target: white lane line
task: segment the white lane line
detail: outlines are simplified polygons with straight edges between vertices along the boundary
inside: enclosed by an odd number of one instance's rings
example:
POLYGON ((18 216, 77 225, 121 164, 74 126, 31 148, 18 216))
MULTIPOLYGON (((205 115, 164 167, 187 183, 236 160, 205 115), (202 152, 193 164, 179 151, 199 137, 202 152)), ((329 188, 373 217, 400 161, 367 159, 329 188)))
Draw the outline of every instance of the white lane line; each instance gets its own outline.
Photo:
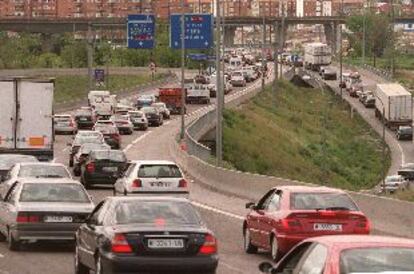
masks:
POLYGON ((397 139, 397 144, 399 149, 401 153, 401 158, 402 164, 405 164, 405 156, 404 151, 400 144, 398 140, 397 139))
POLYGON ((224 260, 220 260, 219 265, 223 266, 233 271, 240 273, 243 273, 241 274, 245 273, 245 270, 242 270, 238 268, 224 262, 222 261, 224 260))
POLYGON ((4 255, 0 253, 0 258, 4 258, 5 256, 4 255))
POLYGON ((51 162, 51 163, 55 163, 57 159, 55 157, 51 162))
POLYGON ((123 152, 127 152, 132 146, 132 144, 128 144, 123 150, 123 152))
POLYGON ((169 121, 167 121, 163 123, 163 125, 167 125, 171 122, 169 121))
POLYGON ((63 149, 62 152, 66 152, 69 148, 67 147, 63 149))
POLYGON ((132 143, 132 144, 136 144, 137 143, 143 139, 151 133, 153 131, 149 131, 144 134, 136 138, 132 143))
POLYGON ((229 212, 218 209, 210 206, 193 201, 191 201, 192 204, 197 207, 223 215, 229 217, 239 220, 244 220, 244 217, 239 215, 234 214, 229 212))

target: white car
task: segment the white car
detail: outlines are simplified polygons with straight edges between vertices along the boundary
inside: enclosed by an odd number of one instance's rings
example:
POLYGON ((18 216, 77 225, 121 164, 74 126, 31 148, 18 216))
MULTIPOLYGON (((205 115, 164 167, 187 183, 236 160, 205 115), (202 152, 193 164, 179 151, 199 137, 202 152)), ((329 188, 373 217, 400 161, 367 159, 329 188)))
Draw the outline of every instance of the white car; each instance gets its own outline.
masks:
POLYGON ((66 167, 65 165, 58 163, 32 162, 21 162, 23 163, 18 163, 13 166, 8 173, 3 179, 3 181, 0 185, 0 193, 5 194, 10 186, 18 180, 24 178, 43 178, 66 179, 72 179, 72 175, 66 167))
POLYGON ((381 186, 382 191, 393 193, 398 190, 406 190, 408 187, 408 182, 403 176, 399 175, 393 175, 391 176, 387 176, 385 180, 385 185, 386 186, 382 185, 381 186))
POLYGON ((94 129, 96 125, 108 125, 116 127, 117 126, 115 122, 112 120, 97 120, 93 129, 94 129))
POLYGON ((60 133, 64 133, 75 134, 77 131, 77 127, 76 123, 71 115, 68 115, 65 114, 61 115, 54 115, 54 128, 55 134, 60 133))
POLYGON ((235 86, 241 87, 245 87, 246 85, 246 81, 244 76, 242 72, 238 71, 231 74, 231 83, 233 87, 237 87, 235 86))
POLYGON ((189 190, 187 181, 184 177, 182 172, 178 165, 173 162, 167 161, 132 161, 129 167, 122 178, 118 179, 114 186, 114 195, 149 194, 151 195, 168 194, 188 195, 189 190))

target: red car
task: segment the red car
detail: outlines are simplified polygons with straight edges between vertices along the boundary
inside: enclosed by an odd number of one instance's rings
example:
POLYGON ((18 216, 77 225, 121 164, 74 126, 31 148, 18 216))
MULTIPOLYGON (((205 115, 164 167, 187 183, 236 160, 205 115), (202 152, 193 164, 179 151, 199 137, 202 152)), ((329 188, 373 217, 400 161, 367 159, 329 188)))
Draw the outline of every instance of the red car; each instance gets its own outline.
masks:
POLYGON ((290 252, 274 267, 267 263, 262 263, 259 268, 266 273, 295 273, 318 274, 336 274, 365 273, 414 273, 414 241, 410 239, 376 236, 366 236, 345 235, 341 236, 327 236, 311 238, 302 242, 298 245, 290 252))
POLYGON ((273 188, 264 195, 257 204, 253 203, 246 204, 246 208, 252 209, 247 215, 243 224, 244 248, 247 253, 254 253, 260 248, 271 251, 272 259, 277 260, 282 255, 286 253, 294 246, 298 243, 307 238, 326 235, 345 234, 369 234, 370 230, 370 223, 366 216, 362 213, 352 199, 343 191, 335 189, 324 187, 290 186, 284 186, 273 188))

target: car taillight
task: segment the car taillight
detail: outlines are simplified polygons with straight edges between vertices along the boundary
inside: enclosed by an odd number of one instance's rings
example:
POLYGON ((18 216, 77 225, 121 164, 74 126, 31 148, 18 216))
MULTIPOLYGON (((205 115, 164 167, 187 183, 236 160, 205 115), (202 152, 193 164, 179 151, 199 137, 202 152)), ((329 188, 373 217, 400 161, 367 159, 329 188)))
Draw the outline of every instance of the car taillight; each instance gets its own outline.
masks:
POLYGON ((212 235, 210 234, 206 234, 204 244, 200 247, 199 252, 201 254, 205 255, 209 255, 216 254, 217 252, 217 242, 216 238, 212 235))
POLYGON ((136 187, 137 188, 142 187, 142 181, 139 179, 135 179, 132 183, 132 187, 136 187))
POLYGON ((179 182, 179 187, 182 188, 186 188, 188 185, 187 181, 185 179, 181 179, 179 182))
POLYGON ((361 220, 358 220, 356 223, 354 230, 355 233, 364 234, 368 234, 370 233, 371 225, 369 220, 365 219, 361 220))
POLYGON ((120 140, 120 135, 118 134, 112 134, 111 137, 117 140, 120 140))
POLYGON ((16 218, 16 222, 19 223, 36 223, 40 221, 40 219, 38 215, 35 215, 27 213, 18 213, 18 214, 16 218))
POLYGON ((291 232, 300 230, 302 226, 301 225, 300 221, 298 219, 290 217, 285 218, 280 220, 281 229, 285 231, 289 231, 291 232))
POLYGON ((124 234, 115 234, 111 242, 111 251, 114 253, 132 253, 132 249, 127 240, 124 234))
POLYGON ((86 169, 89 173, 93 173, 94 172, 96 167, 94 162, 91 162, 86 165, 86 169))

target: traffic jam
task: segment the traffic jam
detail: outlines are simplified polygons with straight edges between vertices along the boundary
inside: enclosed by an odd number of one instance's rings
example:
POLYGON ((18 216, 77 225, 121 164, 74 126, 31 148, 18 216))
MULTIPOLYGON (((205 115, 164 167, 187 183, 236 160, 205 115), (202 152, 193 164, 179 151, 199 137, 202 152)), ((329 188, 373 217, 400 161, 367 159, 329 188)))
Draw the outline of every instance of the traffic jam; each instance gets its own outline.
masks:
MULTIPOLYGON (((186 177, 183 167, 174 162, 163 159, 129 159, 125 149, 135 139, 152 130, 161 130, 181 113, 188 113, 202 106, 215 103, 217 93, 215 72, 210 68, 185 81, 185 90, 175 86, 161 87, 153 92, 118 100, 116 95, 104 90, 93 90, 88 93, 87 105, 66 113, 53 115, 53 82, 21 78, 0 80, 0 112, 0 127, 0 234, 8 249, 14 252, 30 252, 32 245, 46 242, 74 244, 73 255, 75 274, 100 273, 128 273, 149 272, 218 274, 220 240, 209 228, 191 198, 191 180, 186 177), (55 145, 64 146, 64 159, 54 158, 55 145), (97 191, 105 191, 105 197, 99 200, 94 196, 97 191), (42 111, 33 112, 34 106, 42 111), (185 95, 185 106, 181 103, 185 95)), ((259 254, 263 262, 258 268, 265 273, 337 274, 356 273, 414 273, 414 240, 369 235, 374 230, 370 221, 346 192, 326 187, 296 186, 284 186, 271 189, 257 201, 246 204, 246 215, 237 232, 244 238, 239 247, 247 254, 259 254)), ((225 51, 224 91, 226 95, 250 85, 269 73, 267 66, 261 67, 265 61, 255 52, 244 49, 234 49, 225 51)))

